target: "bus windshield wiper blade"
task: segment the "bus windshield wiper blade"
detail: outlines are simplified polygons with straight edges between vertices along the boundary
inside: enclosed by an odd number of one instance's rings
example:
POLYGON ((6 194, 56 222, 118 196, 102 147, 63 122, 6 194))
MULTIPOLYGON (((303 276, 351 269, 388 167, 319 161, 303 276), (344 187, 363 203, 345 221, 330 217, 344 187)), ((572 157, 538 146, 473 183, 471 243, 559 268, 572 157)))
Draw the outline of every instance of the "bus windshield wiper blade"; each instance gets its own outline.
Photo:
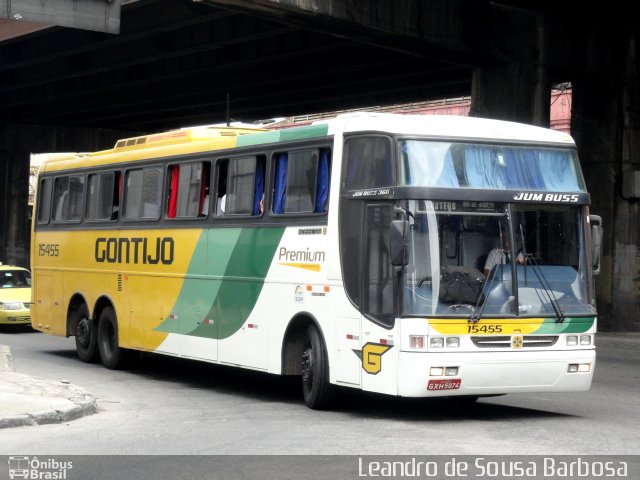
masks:
POLYGON ((496 274, 497 270, 493 268, 488 277, 485 281, 485 287, 481 293, 475 306, 474 311, 468 320, 468 323, 478 323, 482 317, 488 298, 484 291, 487 285, 492 281, 496 274))
POLYGON ((566 316, 563 311, 540 266, 536 261, 532 254, 525 254, 525 272, 526 270, 526 265, 529 264, 533 267, 533 271, 540 283, 550 302, 556 316, 557 322, 560 323, 564 322, 566 316))

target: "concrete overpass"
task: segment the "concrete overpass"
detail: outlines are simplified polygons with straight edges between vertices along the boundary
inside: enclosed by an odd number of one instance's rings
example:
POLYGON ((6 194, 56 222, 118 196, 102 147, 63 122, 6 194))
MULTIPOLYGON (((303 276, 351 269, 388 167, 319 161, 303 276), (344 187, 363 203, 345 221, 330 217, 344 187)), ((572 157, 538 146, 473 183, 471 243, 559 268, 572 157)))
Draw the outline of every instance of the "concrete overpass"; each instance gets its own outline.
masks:
POLYGON ((27 265, 29 233, 26 209, 29 153, 110 148, 116 138, 188 125, 222 122, 229 116, 241 121, 367 106, 472 95, 471 114, 548 125, 551 84, 570 81, 573 86, 572 134, 577 141, 593 203, 592 211, 604 217, 606 230, 603 272, 597 281, 601 327, 610 330, 640 330, 635 313, 640 307, 640 241, 637 223, 640 174, 639 116, 640 105, 639 62, 636 44, 639 27, 634 24, 630 3, 577 4, 522 0, 124 0, 121 8, 118 34, 56 26, 10 37, 1 35, 15 20, 0 21, 0 214, 0 260, 27 265))

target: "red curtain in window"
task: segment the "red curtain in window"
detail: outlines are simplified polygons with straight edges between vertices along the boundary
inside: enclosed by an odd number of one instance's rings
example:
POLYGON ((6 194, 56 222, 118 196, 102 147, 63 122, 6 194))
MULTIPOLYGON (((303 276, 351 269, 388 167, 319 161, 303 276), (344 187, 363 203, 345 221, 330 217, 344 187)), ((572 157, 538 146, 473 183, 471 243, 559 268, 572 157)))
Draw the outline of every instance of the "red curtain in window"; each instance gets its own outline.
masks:
POLYGON ((171 173, 170 192, 168 210, 167 214, 168 218, 175 218, 177 209, 178 188, 179 178, 179 165, 175 165, 170 168, 171 173))

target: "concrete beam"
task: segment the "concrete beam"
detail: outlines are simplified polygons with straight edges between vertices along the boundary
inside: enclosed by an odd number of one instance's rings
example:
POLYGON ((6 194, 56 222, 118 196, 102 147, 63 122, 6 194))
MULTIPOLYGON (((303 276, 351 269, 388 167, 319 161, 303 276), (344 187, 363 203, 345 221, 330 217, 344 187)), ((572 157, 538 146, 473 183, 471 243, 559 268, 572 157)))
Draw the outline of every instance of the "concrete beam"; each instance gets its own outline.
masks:
POLYGON ((75 0, 0 0, 0 18, 10 19, 14 21, 27 22, 53 26, 60 26, 104 32, 118 34, 120 27, 120 18, 121 0, 83 0, 79 2, 75 0))
MULTIPOLYGON (((401 0, 391 1, 369 0, 193 0, 223 8, 232 9, 309 29, 419 56, 458 65, 475 66, 485 63, 494 54, 493 47, 496 36, 492 26, 500 21, 504 8, 487 0, 401 0)), ((509 28, 500 28, 500 33, 520 33, 516 17, 533 15, 531 12, 516 12, 516 16, 511 21, 509 28)), ((504 44, 497 55, 503 55, 512 41, 499 42, 504 44)))

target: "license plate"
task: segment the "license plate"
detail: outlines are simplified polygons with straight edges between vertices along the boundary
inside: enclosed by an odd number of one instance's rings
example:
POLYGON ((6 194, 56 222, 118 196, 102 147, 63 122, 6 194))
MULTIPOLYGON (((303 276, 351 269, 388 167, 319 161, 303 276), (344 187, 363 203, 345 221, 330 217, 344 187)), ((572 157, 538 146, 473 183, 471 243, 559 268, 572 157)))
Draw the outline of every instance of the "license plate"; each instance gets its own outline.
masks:
POLYGON ((461 379, 445 379, 441 380, 430 380, 428 383, 427 389, 431 391, 450 390, 455 390, 460 388, 461 383, 461 379))

